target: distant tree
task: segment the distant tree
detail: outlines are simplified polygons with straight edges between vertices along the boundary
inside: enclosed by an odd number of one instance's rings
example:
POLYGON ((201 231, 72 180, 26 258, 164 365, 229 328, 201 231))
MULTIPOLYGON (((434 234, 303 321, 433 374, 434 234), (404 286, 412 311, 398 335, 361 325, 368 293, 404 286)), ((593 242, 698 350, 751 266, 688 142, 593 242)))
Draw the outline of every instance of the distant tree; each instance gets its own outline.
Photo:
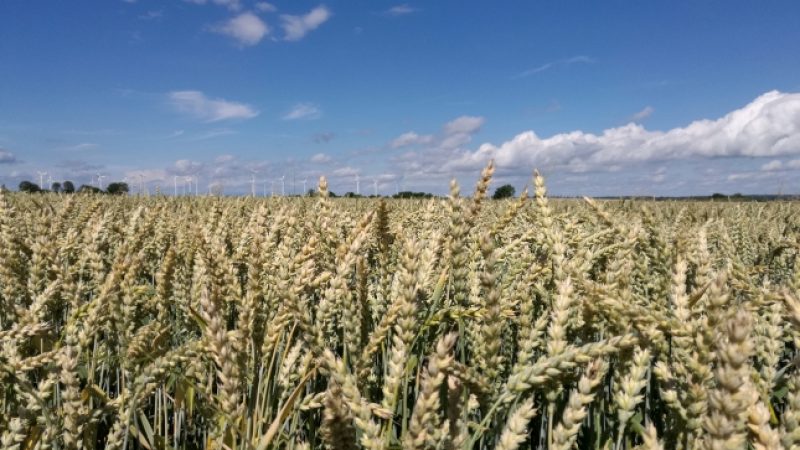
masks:
POLYGON ((501 199, 510 198, 515 195, 515 189, 511 184, 506 184, 501 186, 496 189, 493 195, 493 199, 501 199))
POLYGON ((35 183, 26 180, 21 182, 20 182, 18 187, 20 192, 33 193, 40 192, 41 188, 35 183))
POLYGON ((711 199, 714 200, 722 200, 727 198, 728 197, 724 194, 719 193, 715 193, 711 195, 711 199))
POLYGON ((335 192, 331 191, 329 191, 328 194, 329 197, 333 198, 337 198, 338 196, 335 192))
POLYGON ((98 188, 94 186, 86 185, 82 185, 78 188, 77 192, 82 193, 103 193, 103 191, 98 188))
POLYGON ((129 193, 129 187, 127 183, 123 182, 112 182, 107 186, 106 193, 114 195, 121 195, 129 193))
POLYGON ((51 186, 51 191, 57 193, 61 192, 62 186, 60 182, 53 182, 51 186))
POLYGON ((66 180, 68 181, 64 181, 62 188, 62 192, 70 194, 75 192, 75 187, 72 181, 66 180))
POLYGON ((308 189, 306 196, 310 197, 314 197, 317 195, 317 191, 314 189, 308 189))
POLYGON ((424 192, 401 191, 393 196, 393 198, 402 198, 406 199, 415 198, 432 198, 433 196, 432 194, 424 192))

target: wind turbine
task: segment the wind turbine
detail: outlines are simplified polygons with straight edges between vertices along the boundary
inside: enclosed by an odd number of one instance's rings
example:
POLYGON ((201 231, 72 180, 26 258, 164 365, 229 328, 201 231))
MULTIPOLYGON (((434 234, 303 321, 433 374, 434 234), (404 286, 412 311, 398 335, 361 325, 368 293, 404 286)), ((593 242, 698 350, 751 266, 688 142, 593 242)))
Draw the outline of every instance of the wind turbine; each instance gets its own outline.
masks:
POLYGON ((177 197, 177 180, 178 176, 176 175, 174 175, 174 197, 177 197))
POLYGON ((44 188, 43 184, 44 180, 44 175, 48 175, 46 171, 38 171, 37 173, 39 176, 40 180, 39 187, 43 189, 44 188))
POLYGON ((356 189, 356 194, 359 195, 360 195, 360 182, 359 175, 357 174, 355 175, 356 189))
POLYGON ((255 183, 255 177, 256 171, 252 170, 251 173, 251 193, 254 198, 256 196, 255 183))
POLYGON ((307 191, 306 189, 307 183, 307 176, 303 181, 303 195, 306 195, 307 191))
POLYGON ((103 189, 102 183, 102 179, 107 177, 103 175, 102 176, 99 172, 97 175, 98 181, 98 185, 99 189, 103 189))
POLYGON ((193 177, 189 176, 185 177, 185 182, 184 186, 185 192, 189 195, 191 195, 192 185, 193 177), (188 190, 186 190, 186 183, 188 183, 188 190))
POLYGON ((374 190, 374 196, 377 197, 378 195, 378 182, 377 178, 373 178, 374 190))
POLYGON ((281 183, 281 195, 284 196, 285 196, 285 175, 284 175, 280 177, 281 183))

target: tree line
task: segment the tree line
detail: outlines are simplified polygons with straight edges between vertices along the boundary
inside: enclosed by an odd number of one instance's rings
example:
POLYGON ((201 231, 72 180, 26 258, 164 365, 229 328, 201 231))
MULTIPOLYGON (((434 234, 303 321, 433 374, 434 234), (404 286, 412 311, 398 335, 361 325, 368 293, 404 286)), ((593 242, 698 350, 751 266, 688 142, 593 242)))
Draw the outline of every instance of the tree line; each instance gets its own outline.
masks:
POLYGON ((118 195, 123 195, 129 193, 129 187, 127 183, 123 182, 113 182, 109 183, 105 190, 99 188, 94 186, 82 184, 76 189, 73 182, 68 180, 63 182, 53 182, 49 189, 43 188, 37 184, 27 180, 19 182, 18 189, 20 192, 31 193, 44 193, 49 192, 69 194, 76 193, 92 193, 118 195))

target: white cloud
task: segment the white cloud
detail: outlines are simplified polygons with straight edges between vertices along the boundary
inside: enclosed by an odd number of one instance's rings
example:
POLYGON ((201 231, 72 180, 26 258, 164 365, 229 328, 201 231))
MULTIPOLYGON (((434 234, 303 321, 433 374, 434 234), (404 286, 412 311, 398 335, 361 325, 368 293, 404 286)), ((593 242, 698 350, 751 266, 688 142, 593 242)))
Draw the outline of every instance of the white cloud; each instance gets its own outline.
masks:
POLYGON ((241 45, 250 46, 258 44, 270 31, 269 27, 256 15, 250 12, 245 12, 212 29, 215 32, 226 35, 233 38, 238 41, 241 45))
POLYGON ((300 16, 294 15, 281 15, 282 25, 285 32, 285 40, 292 41, 296 41, 301 39, 309 32, 316 29, 330 18, 331 14, 330 10, 323 5, 313 8, 309 13, 300 16))
POLYGON ((333 170, 332 175, 335 177, 350 177, 361 173, 359 169, 348 166, 344 166, 333 170))
POLYGON ((321 111, 318 106, 311 103, 298 103, 291 108, 283 117, 284 120, 315 119, 321 117, 321 111))
POLYGON ((276 7, 270 3, 266 2, 259 2, 254 5, 255 9, 260 12, 273 12, 278 11, 276 7))
POLYGON ((310 162, 321 164, 330 162, 332 159, 329 155, 322 153, 318 153, 314 155, 310 158, 310 162))
POLYGON ((579 55, 570 58, 548 62, 536 67, 524 71, 516 75, 514 78, 521 78, 526 77, 546 71, 557 67, 573 65, 574 64, 586 64, 595 63, 594 59, 583 55, 579 55))
POLYGON ((635 122, 639 122, 645 119, 650 117, 655 111, 653 107, 648 105, 644 108, 631 116, 631 120, 635 122))
POLYGON ((435 138, 431 135, 420 135, 415 132, 411 131, 402 134, 393 140, 390 144, 392 148, 400 148, 415 145, 424 145, 432 143, 435 138))
POLYGON ((400 16, 410 14, 418 11, 418 9, 412 7, 407 4, 400 4, 402 5, 397 5, 390 8, 385 12, 386 15, 395 16, 400 16))
POLYGON ((211 99, 205 96, 203 92, 187 90, 189 91, 173 91, 168 94, 169 100, 173 107, 180 112, 208 122, 212 122, 235 119, 249 119, 258 116, 259 112, 251 106, 243 103, 229 101, 222 99, 211 99))
POLYGON ((472 141, 472 136, 480 130, 485 121, 484 117, 472 116, 461 116, 445 124, 444 129, 444 139, 440 142, 439 146, 445 149, 455 149, 463 146, 472 141))
POLYGON ((527 170, 534 167, 550 166, 575 167, 582 165, 597 168, 641 162, 696 158, 740 157, 769 157, 800 154, 800 93, 790 94, 773 91, 760 96, 744 107, 715 120, 698 120, 684 127, 663 131, 649 131, 640 125, 632 124, 605 130, 601 135, 577 131, 541 138, 532 131, 526 131, 499 145, 487 143, 472 152, 463 152, 456 158, 445 164, 445 169, 478 169, 490 158, 494 158, 499 167, 523 167, 527 170))
MULTIPOLYGON (((233 11, 237 11, 241 9, 241 2, 238 0, 211 0, 210 3, 226 7, 233 11)), ((202 5, 209 3, 209 0, 185 0, 186 2, 202 5)))
POLYGON ((224 154, 215 158, 214 162, 220 164, 224 163, 228 163, 233 161, 236 159, 234 155, 228 154, 224 154))
POLYGON ((17 162, 16 156, 11 152, 7 150, 0 148, 0 164, 12 164, 17 162))
POLYGON ((444 128, 445 134, 449 136, 457 134, 473 134, 480 130, 485 121, 484 117, 470 116, 461 116, 445 124, 444 128))
POLYGON ((783 162, 779 160, 773 160, 761 166, 761 170, 769 172, 789 170, 796 170, 800 169, 800 159, 788 160, 790 161, 783 162))
POLYGON ((176 160, 170 171, 174 174, 183 176, 196 174, 203 169, 203 163, 186 159, 176 160))

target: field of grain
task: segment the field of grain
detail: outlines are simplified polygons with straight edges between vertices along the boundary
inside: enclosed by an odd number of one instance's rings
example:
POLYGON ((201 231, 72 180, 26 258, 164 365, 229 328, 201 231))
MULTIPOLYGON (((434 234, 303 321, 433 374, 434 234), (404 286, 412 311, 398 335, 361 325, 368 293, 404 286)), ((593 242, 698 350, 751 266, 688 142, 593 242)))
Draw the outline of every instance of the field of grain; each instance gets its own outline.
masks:
POLYGON ((534 176, 530 193, 509 201, 487 200, 492 166, 482 172, 474 192, 463 196, 454 182, 449 198, 426 200, 330 199, 323 179, 314 198, 125 197, 0 194, 0 441, 3 449, 139 448, 150 449, 399 449, 633 448, 800 449, 800 301, 800 205, 791 203, 717 203, 548 200, 543 177, 534 176))

